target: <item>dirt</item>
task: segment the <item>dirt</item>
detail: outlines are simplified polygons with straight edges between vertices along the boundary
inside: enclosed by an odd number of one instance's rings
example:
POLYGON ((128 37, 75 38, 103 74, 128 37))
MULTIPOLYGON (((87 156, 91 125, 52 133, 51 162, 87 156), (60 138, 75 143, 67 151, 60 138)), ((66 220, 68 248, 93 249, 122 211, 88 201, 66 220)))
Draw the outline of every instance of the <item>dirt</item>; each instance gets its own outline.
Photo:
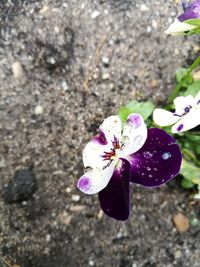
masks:
POLYGON ((0 185, 1 189, 0 206, 0 267, 74 267, 78 266, 155 267, 199 267, 200 236, 199 225, 190 224, 189 230, 184 233, 179 233, 172 221, 173 216, 180 212, 190 220, 199 219, 199 202, 192 200, 188 191, 181 189, 178 178, 161 188, 151 190, 137 186, 131 186, 131 194, 132 216, 126 223, 115 221, 103 215, 100 209, 97 196, 88 196, 81 193, 76 188, 76 182, 83 172, 82 151, 85 145, 97 131, 99 125, 104 118, 117 112, 120 106, 126 104, 133 99, 143 100, 150 99, 158 104, 164 102, 175 84, 174 74, 177 67, 186 66, 192 62, 200 48, 197 37, 167 37, 164 31, 180 9, 175 1, 153 0, 146 1, 132 0, 61 0, 55 1, 51 0, 31 1, 1 0, 0 7, 0 136, 0 185), (15 173, 25 169, 33 169, 38 188, 24 200, 14 203, 7 203, 4 194, 15 178, 15 173))

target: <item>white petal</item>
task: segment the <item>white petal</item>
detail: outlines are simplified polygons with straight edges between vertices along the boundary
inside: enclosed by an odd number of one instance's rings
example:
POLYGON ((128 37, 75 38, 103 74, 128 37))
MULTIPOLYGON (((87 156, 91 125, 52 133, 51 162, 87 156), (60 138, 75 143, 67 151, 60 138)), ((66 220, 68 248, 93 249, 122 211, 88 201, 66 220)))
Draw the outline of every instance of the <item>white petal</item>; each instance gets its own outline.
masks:
POLYGON ((195 99, 195 104, 196 104, 200 105, 200 91, 199 91, 196 96, 195 99))
POLYGON ((192 108, 189 113, 188 113, 184 116, 183 116, 181 120, 172 127, 172 132, 175 133, 183 132, 191 129, 199 125, 200 123, 200 109, 194 108, 192 108))
POLYGON ((183 115, 185 112, 185 108, 189 107, 190 105, 191 107, 195 104, 194 99, 192 95, 189 95, 185 97, 184 96, 176 97, 178 98, 174 99, 175 111, 175 113, 179 115, 183 115))
POLYGON ((100 127, 100 129, 104 134, 108 143, 113 141, 115 136, 118 140, 122 140, 121 139, 122 126, 120 118, 117 116, 111 116, 105 119, 100 127))
POLYGON ((157 109, 154 110, 153 115, 153 119, 156 124, 160 126, 168 126, 173 124, 177 122, 180 118, 180 117, 174 115, 174 113, 167 111, 166 110, 157 108, 157 109))
POLYGON ((85 169, 86 167, 97 168, 102 169, 103 167, 104 166, 108 164, 108 161, 104 160, 102 156, 104 155, 104 152, 109 152, 111 149, 111 145, 104 145, 100 144, 96 141, 92 140, 92 141, 88 143, 85 147, 83 151, 83 162, 85 169))
POLYGON ((124 124, 124 128, 122 136, 122 144, 124 144, 121 151, 122 155, 121 154, 122 157, 125 156, 132 154, 139 150, 144 144, 146 140, 147 136, 147 128, 141 115, 134 113, 130 115, 129 116, 125 125, 124 124))
POLYGON ((197 28, 197 26, 193 25, 183 22, 181 22, 177 19, 175 19, 175 20, 169 27, 165 32, 166 34, 170 34, 175 35, 181 33, 185 33, 183 32, 189 31, 193 29, 197 28))
POLYGON ((99 171, 96 169, 89 171, 82 176, 79 180, 77 184, 77 187, 83 192, 87 194, 95 194, 99 192, 105 188, 109 182, 113 174, 116 163, 116 161, 113 161, 108 167, 103 170, 99 171))

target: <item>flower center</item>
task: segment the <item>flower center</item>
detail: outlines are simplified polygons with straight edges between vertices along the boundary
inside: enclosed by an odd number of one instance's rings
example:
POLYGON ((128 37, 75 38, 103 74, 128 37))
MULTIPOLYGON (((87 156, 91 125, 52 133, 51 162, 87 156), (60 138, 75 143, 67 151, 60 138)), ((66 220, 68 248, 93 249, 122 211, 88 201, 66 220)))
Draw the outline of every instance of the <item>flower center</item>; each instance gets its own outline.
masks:
POLYGON ((118 160, 120 156, 120 153, 122 145, 120 144, 119 139, 118 139, 114 136, 112 143, 113 146, 109 152, 106 152, 106 150, 102 156, 103 160, 107 160, 111 162, 111 161, 116 160, 118 160))

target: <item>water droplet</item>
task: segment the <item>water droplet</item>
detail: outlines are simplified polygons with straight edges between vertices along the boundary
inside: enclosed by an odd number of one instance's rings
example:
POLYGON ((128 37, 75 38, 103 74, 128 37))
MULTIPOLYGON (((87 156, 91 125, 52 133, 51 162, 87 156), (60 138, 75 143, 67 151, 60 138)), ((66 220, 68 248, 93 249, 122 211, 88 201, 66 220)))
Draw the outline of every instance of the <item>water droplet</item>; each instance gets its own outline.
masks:
POLYGON ((162 183, 166 180, 162 179, 162 183))
POLYGON ((142 176, 144 176, 144 173, 142 173, 142 176))
POLYGON ((172 155, 168 152, 164 152, 162 155, 162 157, 164 160, 168 160, 171 156, 172 155))
POLYGON ((147 167, 147 170, 150 171, 152 169, 149 167, 147 167))
POLYGON ((158 171, 158 169, 156 168, 154 168, 153 167, 154 171, 158 171))
POLYGON ((148 151, 144 151, 143 154, 144 157, 148 159, 152 158, 153 156, 153 154, 152 153, 148 151))
POLYGON ((154 177, 150 174, 148 175, 150 179, 151 178, 154 177))

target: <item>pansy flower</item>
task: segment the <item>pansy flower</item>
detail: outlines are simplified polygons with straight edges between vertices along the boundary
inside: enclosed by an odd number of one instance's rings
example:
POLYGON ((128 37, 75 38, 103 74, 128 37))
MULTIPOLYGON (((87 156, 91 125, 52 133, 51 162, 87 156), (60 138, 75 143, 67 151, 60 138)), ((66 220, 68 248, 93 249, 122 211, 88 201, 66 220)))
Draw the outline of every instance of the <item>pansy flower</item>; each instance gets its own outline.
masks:
POLYGON ((105 214, 113 218, 120 220, 127 220, 129 217, 130 206, 129 205, 129 186, 130 182, 140 184, 149 187, 154 187, 162 185, 177 175, 180 169, 182 156, 179 147, 173 138, 161 129, 153 128, 148 130, 142 118, 139 114, 130 114, 123 128, 119 116, 111 116, 104 120, 100 128, 100 132, 98 136, 94 138, 88 143, 83 151, 83 162, 87 172, 79 179, 77 186, 81 191, 87 194, 94 194, 99 193, 99 199, 101 207, 105 214))
POLYGON ((194 29, 195 30, 200 28, 200 0, 195 0, 193 1, 187 2, 189 1, 182 1, 182 5, 184 12, 179 16, 175 19, 175 20, 169 27, 166 31, 167 34, 171 34, 174 35, 184 33, 188 33, 191 31, 195 33, 194 29))
POLYGON ((186 131, 191 129, 199 125, 200 123, 200 90, 199 92, 194 99, 194 97, 190 95, 185 97, 181 96, 177 97, 174 101, 175 108, 175 112, 170 112, 163 109, 158 109, 160 108, 155 109, 153 113, 153 118, 155 123, 160 126, 168 126, 174 124, 172 128, 172 132, 175 133, 186 131))

